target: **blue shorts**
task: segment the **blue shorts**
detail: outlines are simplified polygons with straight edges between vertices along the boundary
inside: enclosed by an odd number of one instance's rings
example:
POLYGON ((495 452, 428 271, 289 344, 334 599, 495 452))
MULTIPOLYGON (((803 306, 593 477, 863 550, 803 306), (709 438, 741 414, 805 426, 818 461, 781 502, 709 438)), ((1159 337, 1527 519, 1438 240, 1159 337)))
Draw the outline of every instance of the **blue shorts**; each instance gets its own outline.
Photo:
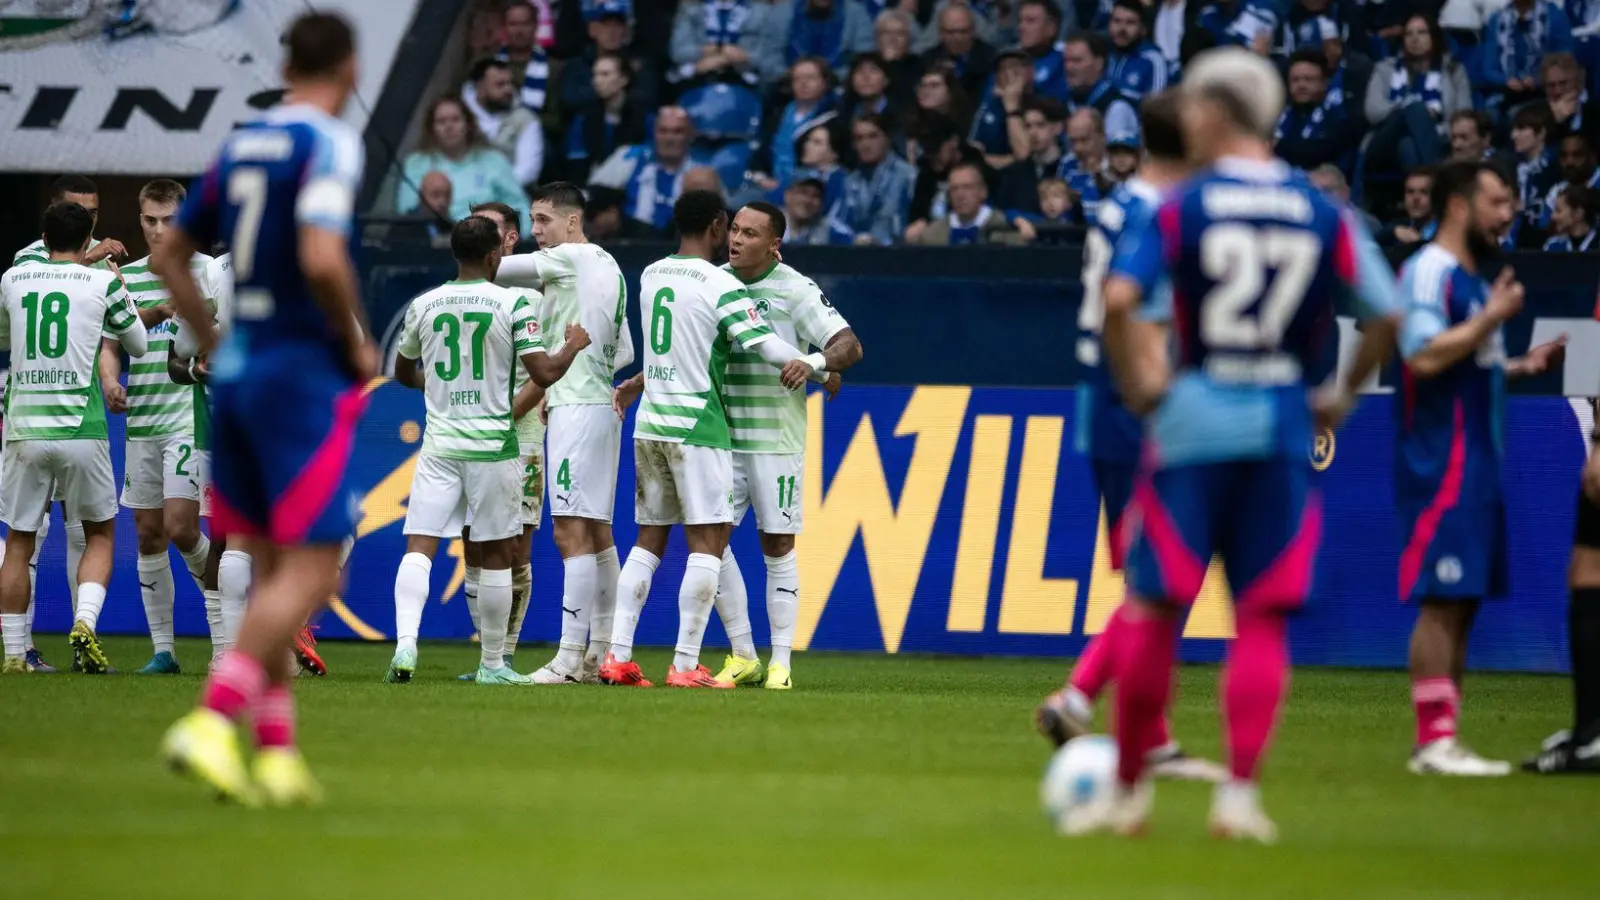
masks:
POLYGON ((1100 460, 1091 461, 1097 492, 1105 512, 1111 560, 1111 566, 1114 571, 1124 570, 1126 555, 1126 515, 1132 498, 1137 470, 1135 465, 1100 460))
POLYGON ((1282 458, 1188 465, 1144 473, 1136 486, 1129 516, 1128 585, 1141 598, 1181 605, 1191 605, 1201 589, 1212 555, 1220 554, 1235 603, 1285 609, 1300 608, 1309 595, 1321 528, 1321 498, 1311 486, 1311 471, 1307 460, 1282 458))
POLYGON ((1404 503, 1400 505, 1401 530, 1404 537, 1399 569, 1399 595, 1404 602, 1419 602, 1425 599, 1500 599, 1509 595, 1509 561, 1504 503, 1496 500, 1460 504, 1404 503))
POLYGON ((275 370, 255 369, 258 374, 213 385, 213 523, 222 534, 267 538, 277 545, 337 544, 353 533, 360 501, 348 478, 348 465, 366 399, 364 385, 353 385, 345 378, 282 367, 275 370))

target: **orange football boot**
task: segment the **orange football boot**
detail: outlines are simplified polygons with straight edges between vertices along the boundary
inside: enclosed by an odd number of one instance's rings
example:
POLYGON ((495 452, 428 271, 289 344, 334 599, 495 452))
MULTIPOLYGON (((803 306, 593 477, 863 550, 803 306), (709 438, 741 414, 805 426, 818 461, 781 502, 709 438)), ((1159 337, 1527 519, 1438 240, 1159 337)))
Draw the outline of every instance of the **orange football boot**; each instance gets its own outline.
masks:
POLYGON ((700 664, 693 670, 681 672, 671 665, 666 680, 667 687, 694 688, 733 689, 736 685, 731 682, 720 682, 716 680, 706 665, 700 664))
POLYGON ((317 651, 317 642, 313 634, 315 627, 307 624, 296 635, 293 648, 296 657, 303 667, 319 677, 327 675, 327 667, 317 651))
POLYGON ((599 678, 606 684, 622 686, 652 687, 653 683, 645 678, 639 665, 635 661, 619 662, 609 652, 599 670, 599 678))

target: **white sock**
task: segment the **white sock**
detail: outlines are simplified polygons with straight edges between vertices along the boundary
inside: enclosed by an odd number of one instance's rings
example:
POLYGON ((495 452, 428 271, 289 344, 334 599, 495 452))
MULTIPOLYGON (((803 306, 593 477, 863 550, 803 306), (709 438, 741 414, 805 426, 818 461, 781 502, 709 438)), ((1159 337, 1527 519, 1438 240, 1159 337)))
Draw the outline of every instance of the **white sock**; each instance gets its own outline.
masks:
POLYGON ((614 623, 617 583, 620 573, 620 566, 615 545, 596 553, 597 581, 594 606, 591 612, 591 622, 589 646, 586 655, 586 663, 596 667, 602 663, 610 649, 610 639, 614 623))
POLYGON ((248 553, 231 549, 225 551, 220 559, 218 577, 224 650, 233 648, 237 640, 240 626, 244 617, 252 576, 252 559, 248 553))
POLYGON ((631 551, 621 571, 617 585, 610 654, 618 662, 631 661, 635 633, 640 615, 648 597, 654 574, 661 560, 647 550, 635 546, 631 551))
POLYGON ((532 574, 532 564, 526 562, 513 569, 513 606, 505 642, 505 655, 510 656, 515 654, 528 609, 531 602, 532 574))
POLYGON ((697 667, 705 630, 715 603, 717 585, 722 564, 720 559, 709 554, 691 553, 688 558, 679 596, 679 611, 680 619, 677 643, 675 649, 674 667, 679 671, 688 671, 697 667))
POLYGON ((476 567, 465 568, 465 575, 463 591, 474 632, 480 632, 479 583, 480 569, 476 567))
POLYGON ((68 521, 65 526, 67 541, 66 568, 70 595, 75 606, 78 593, 78 577, 79 567, 86 548, 86 538, 81 521, 68 521))
POLYGON ((564 580, 559 651, 551 666, 563 674, 574 674, 581 666, 590 631, 590 615, 596 590, 597 572, 596 555, 586 554, 563 560, 564 580))
POLYGON ((772 662, 790 668, 794 632, 797 615, 800 587, 796 553, 792 551, 781 557, 764 556, 767 573, 767 606, 772 636, 772 662))
POLYGON ((726 548, 722 557, 715 606, 729 639, 733 654, 743 659, 756 659, 748 608, 748 596, 742 573, 731 548, 726 548))
POLYGON ((406 553, 397 570, 394 592, 395 599, 397 650, 416 652, 421 620, 429 592, 432 561, 430 557, 420 553, 406 553))
POLYGON ((221 591, 205 590, 203 594, 205 612, 213 649, 213 657, 218 657, 225 649, 225 639, 226 635, 223 623, 221 591))
POLYGON ((4 658, 9 659, 20 659, 25 657, 27 646, 23 637, 25 626, 26 614, 7 614, 0 614, 0 635, 3 639, 4 658))
POLYGON ((137 573, 144 608, 155 653, 172 652, 174 648, 174 595, 175 589, 168 554, 164 551, 154 555, 139 555, 137 563, 137 573))
POLYGON ((180 554, 198 590, 205 595, 204 576, 211 546, 209 538, 202 533, 194 547, 188 551, 180 550, 180 554))
POLYGON ((492 669, 503 668, 504 644, 507 625, 511 611, 513 588, 512 573, 510 569, 486 570, 480 572, 479 594, 481 667, 492 669))
POLYGON ((78 590, 78 600, 75 613, 75 621, 84 623, 92 630, 97 629, 98 619, 106 598, 106 585, 91 583, 80 583, 78 590))

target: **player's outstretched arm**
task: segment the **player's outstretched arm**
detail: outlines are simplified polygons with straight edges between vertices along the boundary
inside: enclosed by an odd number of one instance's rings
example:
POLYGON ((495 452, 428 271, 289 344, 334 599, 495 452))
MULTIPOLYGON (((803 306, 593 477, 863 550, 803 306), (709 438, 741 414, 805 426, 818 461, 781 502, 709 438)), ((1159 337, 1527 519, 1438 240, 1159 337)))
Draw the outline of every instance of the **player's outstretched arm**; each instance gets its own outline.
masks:
POLYGON ((582 326, 574 323, 567 327, 562 348, 553 355, 539 348, 525 354, 520 358, 534 383, 546 388, 558 381, 567 371, 579 353, 590 345, 591 341, 589 334, 582 326))
POLYGON ((494 283, 501 286, 528 289, 536 291, 542 290, 544 281, 539 264, 539 253, 517 254, 503 257, 495 274, 494 283))
POLYGON ((1474 353, 1504 323, 1521 309, 1524 293, 1522 285, 1516 281, 1512 270, 1508 265, 1500 274, 1491 289, 1488 301, 1480 312, 1463 322, 1447 328, 1439 328, 1445 322, 1442 306, 1444 294, 1442 287, 1421 286, 1406 315, 1402 345, 1407 367, 1415 377, 1426 378, 1435 377, 1474 353))
POLYGON ((1527 354, 1508 361, 1505 367, 1507 378, 1514 379, 1539 375, 1560 364, 1565 359, 1565 349, 1568 343, 1568 336, 1564 334, 1550 341, 1531 347, 1527 354))
POLYGON ((212 314, 192 273, 190 263, 195 251, 195 245, 182 227, 175 227, 161 246, 152 254, 150 268, 168 289, 172 309, 163 315, 163 320, 174 311, 195 333, 201 350, 207 354, 215 348, 217 340, 212 314))

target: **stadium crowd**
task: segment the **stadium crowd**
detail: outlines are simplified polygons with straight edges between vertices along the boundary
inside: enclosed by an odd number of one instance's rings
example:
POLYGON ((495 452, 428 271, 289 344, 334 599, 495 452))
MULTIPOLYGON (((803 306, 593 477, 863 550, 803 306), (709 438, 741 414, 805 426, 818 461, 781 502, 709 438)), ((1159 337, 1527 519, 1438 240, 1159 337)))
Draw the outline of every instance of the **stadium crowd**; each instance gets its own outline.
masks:
POLYGON ((478 0, 469 27, 459 93, 430 99, 415 150, 405 158, 395 200, 399 211, 459 219, 476 203, 499 201, 526 211, 529 187, 558 177, 587 186, 590 224, 599 240, 667 235, 673 200, 688 188, 719 189, 733 205, 768 198, 790 216, 789 244, 974 244, 1075 240, 1111 187, 1136 169, 1141 152, 1135 108, 1143 96, 1181 78, 1185 61, 1211 45, 1243 44, 1277 62, 1292 101, 1277 126, 1276 153, 1362 206, 1387 245, 1403 249, 1432 235, 1431 167, 1451 157, 1498 161, 1516 185, 1520 212, 1504 240, 1507 247, 1595 251, 1600 113, 1589 89, 1600 87, 1600 2, 1533 0, 990 0, 478 0))

